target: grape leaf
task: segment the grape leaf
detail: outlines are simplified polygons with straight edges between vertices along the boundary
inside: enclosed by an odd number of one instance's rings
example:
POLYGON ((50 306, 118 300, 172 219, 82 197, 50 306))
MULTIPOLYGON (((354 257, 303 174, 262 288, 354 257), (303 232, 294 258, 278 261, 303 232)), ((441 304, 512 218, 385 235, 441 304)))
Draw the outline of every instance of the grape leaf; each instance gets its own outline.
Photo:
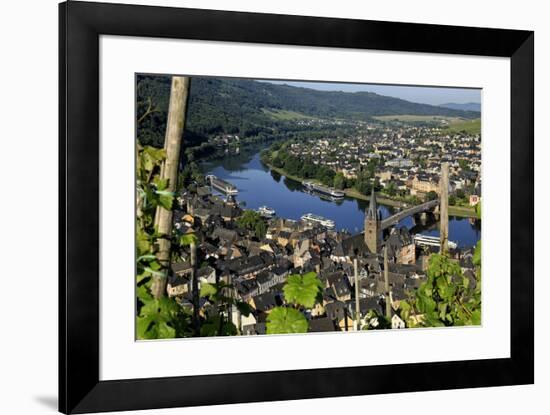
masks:
POLYGON ((208 297, 215 296, 217 292, 217 289, 215 285, 208 283, 201 283, 200 286, 200 297, 208 297))
POLYGON ((275 307, 269 314, 266 324, 266 328, 267 334, 276 334, 299 333, 306 333, 308 329, 308 323, 304 315, 296 309, 284 307, 275 307))
POLYGON ((472 260, 474 265, 479 266, 481 265, 481 239, 477 244, 474 253, 473 258, 472 260))
POLYGON ((286 302, 299 305, 308 308, 312 308, 319 297, 322 293, 322 284, 313 271, 302 276, 300 275, 290 275, 283 289, 286 302))

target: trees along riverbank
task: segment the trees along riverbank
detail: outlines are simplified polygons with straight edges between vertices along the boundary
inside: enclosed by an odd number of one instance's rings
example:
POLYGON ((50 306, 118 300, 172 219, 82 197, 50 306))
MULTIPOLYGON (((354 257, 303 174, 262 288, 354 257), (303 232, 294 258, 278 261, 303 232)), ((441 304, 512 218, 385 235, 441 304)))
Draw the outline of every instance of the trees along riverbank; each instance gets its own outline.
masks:
MULTIPOLYGON (((320 182, 322 184, 332 185, 331 184, 322 182, 314 178, 304 178, 290 173, 282 167, 278 167, 272 164, 271 160, 264 155, 267 153, 263 153, 261 159, 264 164, 271 170, 290 179, 303 184, 306 181, 320 182)), ((412 204, 415 204, 414 201, 405 201, 388 195, 378 190, 377 195, 377 202, 387 206, 403 208, 412 204)), ((476 211, 474 207, 454 206, 449 206, 449 214, 453 216, 472 218, 476 217, 476 211)), ((366 194, 362 193, 356 189, 347 187, 349 188, 338 189, 345 193, 349 197, 367 201, 371 198, 366 194)))

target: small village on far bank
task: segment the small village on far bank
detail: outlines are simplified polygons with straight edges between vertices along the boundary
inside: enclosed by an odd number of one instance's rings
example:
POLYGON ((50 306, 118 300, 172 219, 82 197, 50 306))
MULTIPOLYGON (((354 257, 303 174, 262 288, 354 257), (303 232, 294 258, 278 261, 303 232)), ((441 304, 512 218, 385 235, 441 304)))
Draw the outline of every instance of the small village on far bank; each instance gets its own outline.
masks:
POLYGON ((262 159, 273 168, 285 173, 302 178, 309 164, 326 168, 334 174, 324 182, 353 197, 364 197, 368 200, 368 186, 371 182, 376 189, 381 192, 384 201, 403 206, 406 202, 416 204, 429 198, 434 199, 439 192, 439 178, 440 166, 443 161, 449 163, 450 169, 449 188, 450 192, 449 201, 453 214, 469 216, 473 214, 473 208, 481 199, 481 136, 478 132, 470 133, 463 131, 449 132, 437 126, 385 126, 369 123, 357 123, 357 133, 352 135, 335 139, 314 139, 295 142, 275 143, 262 159), (283 159, 289 156, 290 160, 284 163, 283 159))

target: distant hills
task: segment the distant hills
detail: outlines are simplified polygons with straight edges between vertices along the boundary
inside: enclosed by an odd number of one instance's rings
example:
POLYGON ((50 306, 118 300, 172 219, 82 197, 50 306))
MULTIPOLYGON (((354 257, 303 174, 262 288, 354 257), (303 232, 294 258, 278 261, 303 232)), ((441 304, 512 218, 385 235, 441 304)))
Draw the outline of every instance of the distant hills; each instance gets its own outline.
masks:
MULTIPOLYGON (((192 77, 188 115, 186 126, 188 137, 198 137, 200 141, 211 135, 222 133, 252 136, 263 132, 268 134, 276 127, 292 119, 307 118, 333 118, 361 120, 370 120, 373 116, 410 114, 417 115, 433 115, 450 116, 474 119, 479 117, 479 113, 461 108, 451 108, 415 103, 396 98, 384 96, 369 92, 357 92, 325 91, 240 79, 192 77)), ((145 112, 150 98, 156 110, 137 127, 141 143, 161 146, 163 142, 170 88, 170 76, 138 75, 137 80, 137 113, 138 117, 145 112)))
POLYGON ((481 104, 479 103, 475 103, 472 102, 468 103, 447 103, 439 105, 441 107, 458 110, 469 111, 481 112, 481 104))

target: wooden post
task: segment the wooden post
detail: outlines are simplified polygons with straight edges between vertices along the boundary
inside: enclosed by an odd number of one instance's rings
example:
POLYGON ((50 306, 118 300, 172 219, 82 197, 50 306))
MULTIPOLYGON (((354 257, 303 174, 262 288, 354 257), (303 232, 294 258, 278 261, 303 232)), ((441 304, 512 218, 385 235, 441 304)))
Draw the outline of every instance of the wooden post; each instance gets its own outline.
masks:
POLYGON ((347 333, 348 329, 348 310, 346 306, 344 306, 344 318, 345 330, 347 333))
POLYGON ((387 252, 387 246, 384 246, 384 270, 385 292, 385 298, 386 308, 385 312, 387 320, 391 322, 391 301, 390 297, 389 278, 389 270, 387 252))
POLYGON ((358 263, 357 258, 354 258, 354 273, 355 295, 355 309, 354 330, 356 331, 360 330, 360 320, 361 316, 360 315, 359 292, 359 288, 358 267, 358 263))
POLYGON ((192 292, 193 314, 193 318, 192 318, 195 336, 198 337, 200 336, 200 317, 199 313, 200 309, 199 286, 198 278, 197 259, 197 250, 196 243, 192 242, 190 245, 190 260, 192 271, 192 292))
POLYGON ((440 253, 445 255, 448 251, 448 200, 449 178, 449 166, 447 162, 443 162, 441 166, 440 191, 440 253))
MULTIPOLYGON (((168 185, 167 191, 175 193, 176 187, 179 161, 183 134, 185 122, 185 118, 190 80, 188 77, 181 77, 173 76, 172 81, 166 130, 165 141, 166 158, 161 169, 161 179, 168 179, 168 185)), ((151 289, 153 296, 158 299, 165 295, 166 287, 166 278, 170 263, 170 249, 171 245, 170 240, 172 229, 172 211, 159 206, 156 211, 157 225, 157 230, 161 236, 158 241, 159 249, 157 256, 159 261, 166 275, 153 277, 153 281, 151 289)))

